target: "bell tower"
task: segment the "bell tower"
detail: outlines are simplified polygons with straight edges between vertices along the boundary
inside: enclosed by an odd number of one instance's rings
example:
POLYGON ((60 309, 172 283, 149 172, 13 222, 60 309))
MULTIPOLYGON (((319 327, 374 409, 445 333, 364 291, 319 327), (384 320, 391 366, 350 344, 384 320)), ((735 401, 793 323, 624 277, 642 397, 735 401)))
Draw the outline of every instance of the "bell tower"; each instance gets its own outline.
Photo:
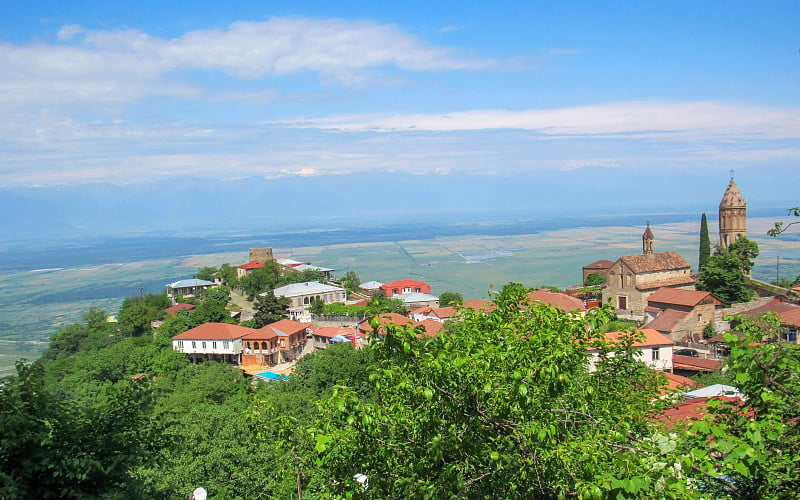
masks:
POLYGON ((645 230, 642 236, 643 244, 643 254, 647 256, 652 256, 654 253, 654 237, 653 233, 650 228, 649 221, 645 230))
POLYGON ((746 202, 734 180, 732 171, 730 181, 724 194, 719 206, 719 228, 720 240, 719 244, 721 248, 726 248, 740 237, 746 236, 746 202))

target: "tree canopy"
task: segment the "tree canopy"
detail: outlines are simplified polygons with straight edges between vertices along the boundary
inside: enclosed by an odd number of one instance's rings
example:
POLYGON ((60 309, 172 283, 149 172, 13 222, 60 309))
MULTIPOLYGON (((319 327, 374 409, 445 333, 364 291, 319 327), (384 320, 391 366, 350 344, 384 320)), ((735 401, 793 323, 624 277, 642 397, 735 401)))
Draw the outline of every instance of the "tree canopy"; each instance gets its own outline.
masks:
POLYGON ((695 282, 698 290, 708 291, 727 304, 748 301, 755 295, 746 285, 746 276, 752 268, 754 259, 758 256, 759 251, 758 246, 755 242, 744 237, 740 237, 727 248, 718 248, 716 254, 711 256, 695 282))
POLYGON ((711 246, 707 218, 706 214, 703 212, 701 219, 700 237, 699 246, 699 261, 698 270, 702 271, 710 258, 711 254, 711 246))

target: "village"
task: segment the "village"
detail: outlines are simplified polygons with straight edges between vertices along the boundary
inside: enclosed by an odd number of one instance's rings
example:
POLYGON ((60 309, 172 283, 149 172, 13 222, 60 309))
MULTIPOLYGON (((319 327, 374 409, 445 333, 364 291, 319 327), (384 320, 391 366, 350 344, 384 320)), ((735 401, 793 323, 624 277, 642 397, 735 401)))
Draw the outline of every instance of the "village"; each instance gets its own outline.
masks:
MULTIPOLYGON (((530 303, 541 303, 571 315, 584 316, 591 308, 604 304, 613 304, 618 318, 636 327, 640 337, 632 346, 638 351, 638 358, 653 369, 665 373, 670 391, 682 390, 691 407, 704 404, 708 397, 735 397, 740 394, 735 387, 720 384, 702 388, 690 377, 719 371, 729 350, 724 336, 741 318, 771 312, 780 318, 782 341, 798 344, 800 325, 800 285, 775 295, 774 288, 749 279, 758 292, 757 299, 736 303, 726 303, 709 291, 696 290, 696 275, 683 257, 674 251, 656 251, 656 236, 648 224, 642 233, 642 254, 621 256, 614 262, 601 260, 585 265, 582 270, 584 285, 564 291, 534 290, 526 294, 530 303)), ((433 295, 429 284, 411 279, 401 279, 386 283, 374 281, 361 282, 350 292, 333 276, 336 270, 286 258, 274 258, 272 248, 250 248, 249 260, 236 268, 237 278, 244 278, 274 260, 282 273, 315 272, 324 279, 289 284, 264 293, 283 298, 287 317, 257 328, 222 322, 204 323, 172 337, 172 349, 187 355, 194 362, 213 360, 235 365, 246 375, 258 380, 280 380, 291 374, 296 361, 312 351, 325 349, 333 344, 350 343, 357 350, 388 325, 406 325, 415 329, 420 337, 437 335, 450 321, 456 321, 467 310, 490 313, 495 305, 489 300, 448 301, 441 305, 439 296, 433 295), (312 313, 323 305, 339 304, 363 306, 378 295, 401 303, 403 312, 387 312, 369 316, 329 316, 312 313)), ((732 178, 720 203, 720 225, 719 244, 723 248, 746 236, 746 202, 732 178)), ((167 294, 175 304, 164 312, 169 315, 196 307, 178 300, 202 295, 205 290, 226 284, 217 277, 214 281, 197 279, 183 280, 167 285, 167 294)), ((243 322, 252 317, 247 311, 235 311, 231 313, 243 322)), ((590 349, 590 371, 602 353, 590 349)), ((620 332, 607 332, 606 337, 612 341, 620 332)))

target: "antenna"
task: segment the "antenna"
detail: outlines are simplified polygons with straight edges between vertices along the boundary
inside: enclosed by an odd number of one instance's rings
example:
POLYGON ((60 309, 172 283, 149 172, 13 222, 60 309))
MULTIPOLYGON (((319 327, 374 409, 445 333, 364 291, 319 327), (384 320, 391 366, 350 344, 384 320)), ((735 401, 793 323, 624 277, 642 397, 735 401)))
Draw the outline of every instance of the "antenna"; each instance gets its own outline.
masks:
POLYGON ((140 285, 139 289, 140 293, 140 298, 143 298, 144 292, 144 285, 140 285))

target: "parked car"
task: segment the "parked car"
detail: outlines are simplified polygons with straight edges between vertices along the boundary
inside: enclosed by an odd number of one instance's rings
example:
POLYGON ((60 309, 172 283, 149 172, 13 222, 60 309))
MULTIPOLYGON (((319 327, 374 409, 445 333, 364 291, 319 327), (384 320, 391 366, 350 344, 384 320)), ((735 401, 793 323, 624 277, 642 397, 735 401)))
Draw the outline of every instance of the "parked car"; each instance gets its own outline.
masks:
POLYGON ((699 357, 699 354, 697 350, 689 348, 681 348, 683 349, 678 349, 673 352, 673 354, 694 357, 699 357))

